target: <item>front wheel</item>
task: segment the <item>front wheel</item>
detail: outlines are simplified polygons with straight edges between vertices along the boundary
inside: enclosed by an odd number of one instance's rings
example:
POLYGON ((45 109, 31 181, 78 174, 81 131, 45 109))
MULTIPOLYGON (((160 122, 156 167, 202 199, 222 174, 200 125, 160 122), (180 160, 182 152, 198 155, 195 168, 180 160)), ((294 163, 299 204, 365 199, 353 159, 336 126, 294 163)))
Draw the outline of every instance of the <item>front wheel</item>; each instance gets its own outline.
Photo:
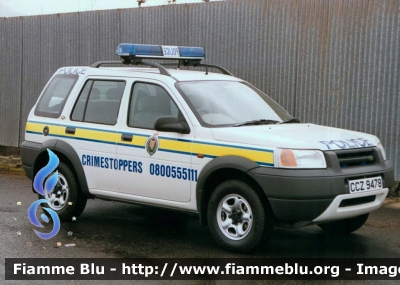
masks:
POLYGON ((369 215, 368 213, 363 215, 362 215, 352 218, 324 223, 322 224, 318 224, 319 227, 325 231, 329 233, 342 234, 347 234, 355 231, 362 227, 367 220, 369 215))
POLYGON ((235 252, 245 253, 250 251, 256 247, 259 243, 264 234, 265 230, 272 231, 272 225, 269 229, 269 225, 270 218, 266 217, 264 207, 255 191, 248 185, 242 181, 234 180, 230 180, 220 184, 211 195, 208 206, 207 218, 210 230, 214 238, 222 247, 235 252))
POLYGON ((42 203, 42 207, 49 207, 57 213, 61 221, 72 221, 72 217, 78 217, 83 211, 86 205, 87 199, 84 197, 79 188, 79 184, 74 174, 70 168, 64 162, 60 162, 57 168, 58 172, 58 179, 54 189, 45 196, 39 195, 39 199, 45 199, 49 202, 46 204, 42 203))

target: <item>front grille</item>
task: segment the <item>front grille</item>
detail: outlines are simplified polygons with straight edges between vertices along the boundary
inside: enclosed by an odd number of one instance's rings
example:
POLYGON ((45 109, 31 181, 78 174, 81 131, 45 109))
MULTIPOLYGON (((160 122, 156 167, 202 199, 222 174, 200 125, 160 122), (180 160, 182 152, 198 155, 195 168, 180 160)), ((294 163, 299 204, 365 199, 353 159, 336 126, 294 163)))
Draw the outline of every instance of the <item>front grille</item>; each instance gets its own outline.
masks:
POLYGON ((356 166, 362 166, 372 164, 374 163, 376 159, 375 154, 373 149, 365 149, 367 150, 347 151, 342 151, 336 152, 339 163, 341 168, 344 168, 356 166))
POLYGON ((346 207, 363 204, 369 203, 375 201, 376 196, 374 195, 370 196, 368 196, 357 198, 348 199, 342 200, 339 206, 340 207, 346 207))

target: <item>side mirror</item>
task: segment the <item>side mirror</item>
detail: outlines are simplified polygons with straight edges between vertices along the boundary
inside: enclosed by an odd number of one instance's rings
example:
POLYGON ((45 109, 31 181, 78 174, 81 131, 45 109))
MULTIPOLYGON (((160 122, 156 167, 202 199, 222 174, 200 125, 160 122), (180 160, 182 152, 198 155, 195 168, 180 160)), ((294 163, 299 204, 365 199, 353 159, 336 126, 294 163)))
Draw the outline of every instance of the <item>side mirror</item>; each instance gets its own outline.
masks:
POLYGON ((176 118, 172 116, 163 116, 157 118, 154 125, 154 129, 158 131, 173 132, 184 134, 186 134, 190 133, 190 130, 186 122, 182 122, 178 123, 177 118, 176 118))

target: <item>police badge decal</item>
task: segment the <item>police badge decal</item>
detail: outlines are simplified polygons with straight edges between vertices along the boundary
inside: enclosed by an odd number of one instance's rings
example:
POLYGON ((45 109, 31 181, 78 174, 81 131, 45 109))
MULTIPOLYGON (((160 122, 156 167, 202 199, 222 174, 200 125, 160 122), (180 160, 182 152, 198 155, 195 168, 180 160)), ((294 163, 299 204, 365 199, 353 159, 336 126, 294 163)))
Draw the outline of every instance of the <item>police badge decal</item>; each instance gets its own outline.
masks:
POLYGON ((147 151, 150 155, 151 156, 157 151, 159 146, 158 133, 155 133, 147 139, 146 144, 146 149, 147 151))

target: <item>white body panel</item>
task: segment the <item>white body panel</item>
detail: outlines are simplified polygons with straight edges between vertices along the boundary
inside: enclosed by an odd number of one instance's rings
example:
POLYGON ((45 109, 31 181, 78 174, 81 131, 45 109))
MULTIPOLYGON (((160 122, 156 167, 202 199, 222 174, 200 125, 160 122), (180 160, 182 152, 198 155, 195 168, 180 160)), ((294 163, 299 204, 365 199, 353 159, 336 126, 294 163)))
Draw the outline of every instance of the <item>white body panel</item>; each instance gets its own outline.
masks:
MULTIPOLYGON (((175 87, 176 80, 210 80, 243 81, 232 76, 211 73, 170 70, 172 77, 157 74, 157 69, 131 68, 111 68, 65 67, 58 70, 55 74, 78 74, 79 78, 67 100, 60 118, 47 118, 35 116, 32 109, 29 116, 29 120, 51 125, 74 126, 88 131, 99 130, 116 134, 114 140, 103 143, 88 139, 75 139, 73 135, 59 135, 58 139, 63 140, 75 149, 83 165, 90 193, 98 197, 126 201, 197 211, 196 196, 196 180, 174 179, 170 177, 151 174, 151 165, 161 165, 192 170, 199 176, 204 166, 211 161, 214 157, 201 157, 192 149, 186 149, 186 154, 160 150, 151 155, 147 151, 145 145, 132 147, 120 141, 123 133, 146 138, 157 135, 160 140, 165 139, 214 145, 253 148, 259 151, 267 150, 273 153, 278 148, 336 150, 377 146, 379 139, 372 135, 358 132, 310 124, 279 124, 218 128, 206 128, 202 126, 186 102, 175 87), (154 83, 164 87, 183 114, 191 130, 189 134, 181 134, 170 132, 162 132, 158 133, 153 130, 127 127, 127 118, 131 88, 135 81, 154 83), (83 85, 89 78, 122 80, 126 81, 125 93, 122 98, 117 124, 113 126, 99 124, 71 121, 69 116, 83 85), (133 163, 116 169, 88 166, 87 156, 115 159, 133 163)), ((346 208, 343 212, 338 206, 340 201, 348 195, 339 195, 329 208, 313 222, 320 222, 330 219, 345 218, 372 211, 380 206, 387 189, 376 191, 378 197, 374 203, 346 208)), ((42 143, 55 137, 26 132, 25 140, 42 143)), ((361 197, 373 192, 356 194, 361 197)), ((158 148, 163 149, 162 140, 158 148)))
POLYGON ((313 149, 324 150, 334 150, 356 148, 368 147, 377 145, 379 141, 375 136, 363 133, 335 128, 322 126, 313 124, 281 124, 277 125, 272 125, 250 126, 245 126, 233 128, 216 128, 211 131, 215 140, 229 142, 258 146, 265 146, 275 148, 313 149))

